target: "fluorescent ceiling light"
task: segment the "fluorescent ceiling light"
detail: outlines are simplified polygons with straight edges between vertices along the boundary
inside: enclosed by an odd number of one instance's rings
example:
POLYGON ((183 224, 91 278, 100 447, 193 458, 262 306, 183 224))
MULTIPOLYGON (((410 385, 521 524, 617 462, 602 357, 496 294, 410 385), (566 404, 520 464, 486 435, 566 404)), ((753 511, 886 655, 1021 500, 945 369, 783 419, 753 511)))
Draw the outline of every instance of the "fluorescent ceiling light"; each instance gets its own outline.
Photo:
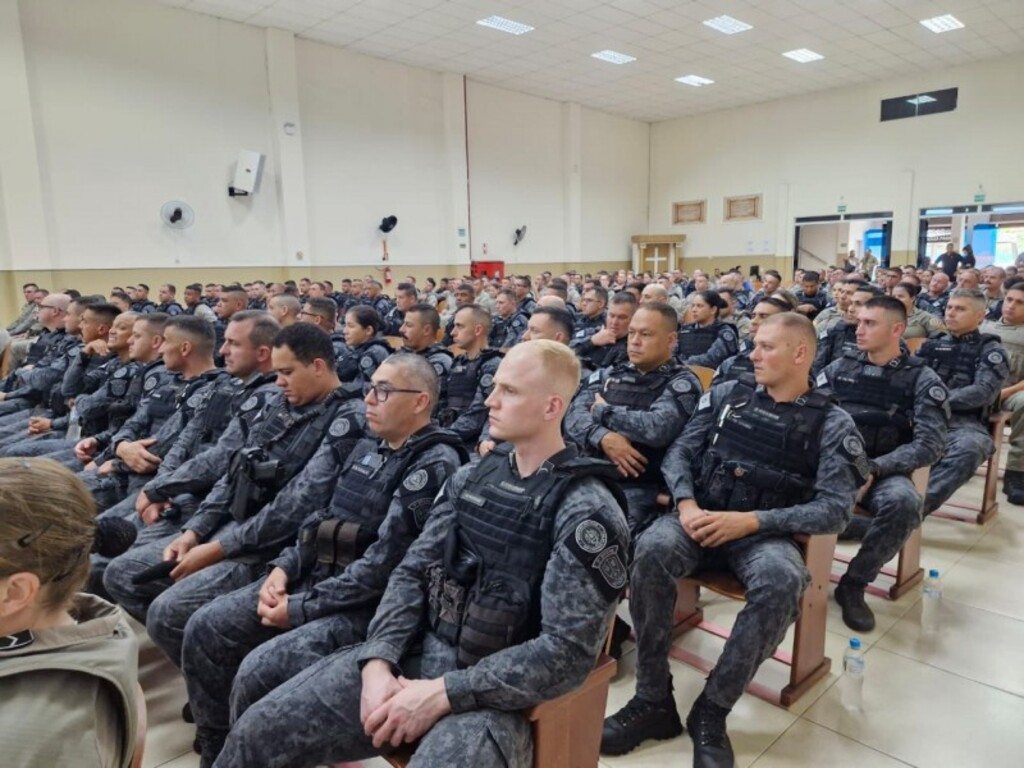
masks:
POLYGON ((1024 212, 1024 205, 1003 205, 999 206, 997 205, 990 210, 994 213, 1015 213, 1024 212))
POLYGON ((516 35, 520 35, 534 30, 534 27, 507 19, 499 16, 492 16, 475 22, 479 25, 516 35))
POLYGON ((714 81, 700 76, 691 74, 686 76, 675 78, 675 81, 695 87, 700 87, 712 84, 715 82, 714 81))
POLYGON ((808 49, 798 49, 786 52, 781 55, 801 63, 808 63, 814 61, 823 59, 824 56, 808 49))
POLYGON ((921 95, 905 100, 909 103, 916 106, 923 104, 935 102, 936 100, 935 98, 928 95, 921 95))
POLYGON ((950 215, 954 212, 952 208, 935 208, 931 209, 926 209, 924 213, 929 216, 936 215, 950 215))
POLYGON ((939 34, 958 29, 964 28, 965 25, 954 16, 948 14, 919 21, 921 24, 934 33, 939 34))
POLYGON ((635 61, 637 58, 611 50, 604 50, 591 54, 592 57, 615 64, 626 64, 635 61))
POLYGON ((729 35, 738 33, 752 29, 752 25, 746 23, 727 15, 717 17, 703 21, 704 25, 729 35))

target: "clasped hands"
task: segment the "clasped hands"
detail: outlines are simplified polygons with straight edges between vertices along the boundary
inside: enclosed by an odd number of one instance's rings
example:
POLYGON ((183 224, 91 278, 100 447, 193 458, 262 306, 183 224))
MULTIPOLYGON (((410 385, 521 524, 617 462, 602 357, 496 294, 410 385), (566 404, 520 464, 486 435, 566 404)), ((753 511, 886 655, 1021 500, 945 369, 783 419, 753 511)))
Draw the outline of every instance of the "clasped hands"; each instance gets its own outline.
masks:
POLYGON ((368 662, 362 669, 362 688, 360 704, 360 718, 367 736, 371 737, 375 748, 380 749, 387 743, 396 748, 403 743, 409 743, 418 739, 443 717, 452 711, 443 678, 427 680, 410 680, 401 676, 395 677, 390 665, 385 660, 375 659, 368 662))
POLYGON ((686 499, 679 502, 678 507, 680 523, 684 530, 694 541, 707 548, 720 546, 731 541, 737 540, 756 533, 761 527, 755 512, 716 511, 708 511, 701 509, 693 499, 686 499))

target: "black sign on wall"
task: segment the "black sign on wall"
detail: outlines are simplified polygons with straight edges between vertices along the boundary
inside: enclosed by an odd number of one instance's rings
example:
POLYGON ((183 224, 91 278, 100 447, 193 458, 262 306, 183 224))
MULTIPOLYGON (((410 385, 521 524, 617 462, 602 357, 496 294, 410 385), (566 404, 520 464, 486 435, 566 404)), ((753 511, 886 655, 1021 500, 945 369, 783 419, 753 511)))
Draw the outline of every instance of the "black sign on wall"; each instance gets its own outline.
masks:
POLYGON ((957 108, 958 88, 949 88, 940 90, 886 99, 881 101, 881 122, 953 111, 957 108))

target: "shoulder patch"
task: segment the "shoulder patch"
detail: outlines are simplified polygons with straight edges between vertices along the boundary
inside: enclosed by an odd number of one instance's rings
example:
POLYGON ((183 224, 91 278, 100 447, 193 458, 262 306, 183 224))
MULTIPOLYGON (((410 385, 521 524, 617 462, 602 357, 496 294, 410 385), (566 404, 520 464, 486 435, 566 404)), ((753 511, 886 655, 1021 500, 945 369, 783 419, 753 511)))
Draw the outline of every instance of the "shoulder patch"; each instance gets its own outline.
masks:
POLYGON ((429 477, 428 473, 426 469, 418 469, 406 478, 403 483, 403 487, 410 491, 415 492, 420 490, 425 487, 428 481, 429 477))
POLYGON ((493 378, 494 378, 492 374, 483 374, 480 381, 480 386, 486 389, 490 388, 493 384, 493 378))
POLYGON ((150 377, 145 381, 144 388, 147 391, 154 389, 157 385, 157 377, 150 377))
POLYGON ((736 334, 729 325, 725 325, 720 332, 720 334, 724 339, 728 341, 735 340, 736 334))
POLYGON ((433 365, 434 369, 438 376, 444 376, 445 372, 444 366, 438 362, 434 362, 433 365))
POLYGON ((945 402, 947 394, 945 389, 940 386, 934 386, 929 389, 928 393, 930 397, 939 403, 945 402))
POLYGON ((335 420, 331 425, 329 429, 329 434, 334 437, 342 437, 350 432, 351 425, 348 419, 343 417, 335 420))
POLYGON ((1004 362, 1005 358, 1002 352, 997 350, 989 353, 987 357, 988 362, 994 365, 1000 364, 1004 362))
POLYGON ((596 554, 604 550, 607 545, 608 539, 606 528, 599 522, 588 518, 577 526, 574 534, 577 545, 584 551, 592 554, 596 554))
POLYGON ((128 374, 128 370, 123 367, 119 369, 114 373, 114 378, 125 378, 128 374))
POLYGON ((710 391, 703 394, 698 402, 697 411, 703 411, 711 408, 712 403, 710 391))
POLYGON ((373 368, 374 362, 372 358, 368 356, 362 356, 359 362, 360 367, 366 369, 373 368))
POLYGON ((864 455, 865 451, 863 444, 859 436, 852 434, 843 439, 843 448, 849 456, 854 458, 858 456, 864 455))
POLYGON ((241 412, 247 412, 252 410, 258 405, 259 401, 256 396, 251 396, 246 400, 244 401, 240 407, 241 412))
POLYGON ((815 380, 816 386, 827 386, 829 382, 827 376, 823 370, 818 375, 815 380))
POLYGON ((619 545, 613 545, 602 551, 594 560, 593 567, 597 569, 607 584, 617 592, 622 590, 629 581, 625 564, 619 555, 619 545))
POLYGON ((692 391, 693 386, 687 378, 683 377, 678 377, 671 383, 671 389, 677 393, 684 394, 692 391))
POLYGON ((196 393, 187 398, 186 404, 191 408, 198 408, 202 404, 203 400, 203 393, 196 393))

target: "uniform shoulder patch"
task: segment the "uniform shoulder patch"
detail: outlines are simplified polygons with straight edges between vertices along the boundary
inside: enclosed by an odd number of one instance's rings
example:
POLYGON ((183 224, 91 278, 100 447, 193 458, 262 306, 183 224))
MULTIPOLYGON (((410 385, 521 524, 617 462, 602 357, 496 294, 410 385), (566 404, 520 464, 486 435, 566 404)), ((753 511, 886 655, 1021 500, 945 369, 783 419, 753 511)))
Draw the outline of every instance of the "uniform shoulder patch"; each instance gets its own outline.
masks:
POLYGON ((947 392, 942 386, 933 386, 928 391, 929 396, 938 403, 944 403, 947 397, 947 392))
POLYGON ((698 402, 697 411, 704 411, 710 409, 712 404, 711 395, 710 391, 703 394, 698 402))
POLYGON ((329 434, 333 437, 342 437, 349 433, 351 429, 351 425, 347 417, 339 418, 332 422, 331 426, 329 428, 329 434))
POLYGON ((118 378, 117 379, 126 377, 128 374, 128 369, 124 368, 119 368, 114 374, 114 378, 118 378))
POLYGON ((989 353, 987 357, 988 362, 994 365, 1002 364, 1005 360, 1005 355, 1000 351, 996 350, 989 353))
POLYGON ((258 405, 259 401, 256 396, 251 396, 244 401, 240 407, 241 412, 248 412, 254 409, 258 405))
POLYGON ((203 393, 195 393, 188 398, 186 402, 189 408, 198 408, 202 404, 203 400, 203 393))
POLYGON ((730 326, 726 325, 721 330, 720 334, 725 340, 730 341, 735 340, 736 334, 734 330, 730 326))
POLYGON ((686 376, 681 376, 672 381, 671 388, 674 392, 684 394, 693 391, 693 386, 686 376))
POLYGON ((866 452, 863 443, 858 435, 851 434, 844 438, 842 443, 844 451, 852 458, 862 455, 866 452))
POLYGON ((584 567, 598 589, 609 602, 618 599, 628 582, 625 547, 618 541, 610 541, 607 527, 601 520, 589 518, 580 523, 565 540, 568 549, 584 567))
POLYGON ((146 391, 150 391, 156 387, 158 382, 156 377, 150 377, 145 381, 144 388, 146 391))
POLYGON ((485 389, 489 389, 493 384, 494 376, 490 373, 482 375, 480 382, 481 387, 485 389))
POLYGON ((374 360, 369 356, 362 356, 359 362, 360 367, 366 369, 372 368, 374 364, 374 360))
POLYGON ((429 480, 429 476, 427 470, 421 468, 408 475, 403 482, 403 487, 409 491, 414 492, 418 491, 424 488, 429 480))
POLYGON ((587 519, 576 527, 574 535, 577 545, 583 550, 588 553, 595 554, 600 552, 607 546, 608 538, 606 529, 601 523, 591 519, 587 519))
POLYGON ((438 376, 444 376, 445 372, 444 366, 439 362, 434 362, 433 365, 434 369, 438 376))

